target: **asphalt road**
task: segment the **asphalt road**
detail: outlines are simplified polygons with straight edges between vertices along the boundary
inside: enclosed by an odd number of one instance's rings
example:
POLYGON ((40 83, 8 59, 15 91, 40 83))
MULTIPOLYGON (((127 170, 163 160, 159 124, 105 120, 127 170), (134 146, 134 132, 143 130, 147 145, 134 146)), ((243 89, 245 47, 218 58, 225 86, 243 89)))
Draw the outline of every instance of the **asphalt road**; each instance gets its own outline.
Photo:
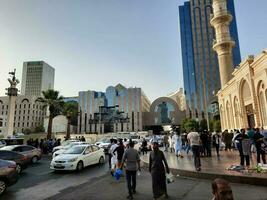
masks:
POLYGON ((49 168, 51 157, 45 156, 36 164, 30 166, 21 174, 19 179, 17 183, 13 186, 9 187, 0 199, 9 200, 42 200, 55 195, 59 193, 60 191, 68 188, 77 186, 89 181, 94 178, 99 176, 106 175, 109 171, 107 162, 106 164, 90 166, 86 168, 81 172, 65 172, 63 171, 59 172, 55 172, 49 168))

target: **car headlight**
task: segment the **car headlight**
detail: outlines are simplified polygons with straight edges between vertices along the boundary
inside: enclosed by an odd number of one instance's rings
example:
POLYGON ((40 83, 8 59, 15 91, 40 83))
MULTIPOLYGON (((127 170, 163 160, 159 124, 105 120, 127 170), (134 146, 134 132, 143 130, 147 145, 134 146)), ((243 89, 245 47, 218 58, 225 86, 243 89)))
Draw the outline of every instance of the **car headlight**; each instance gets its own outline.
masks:
POLYGON ((74 162, 78 159, 77 158, 73 158, 73 159, 68 160, 68 162, 74 162))

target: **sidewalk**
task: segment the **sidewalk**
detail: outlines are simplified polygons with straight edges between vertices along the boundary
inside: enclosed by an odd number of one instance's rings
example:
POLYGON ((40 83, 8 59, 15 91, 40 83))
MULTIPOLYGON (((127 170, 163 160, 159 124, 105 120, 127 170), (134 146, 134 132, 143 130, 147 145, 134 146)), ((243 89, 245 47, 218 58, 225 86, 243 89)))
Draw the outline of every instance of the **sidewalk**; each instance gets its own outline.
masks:
MULTIPOLYGON (((190 151, 188 155, 183 151, 184 158, 177 158, 174 153, 164 152, 169 166, 173 171, 176 174, 183 176, 197 178, 213 179, 217 177, 224 178, 232 182, 241 183, 245 183, 259 185, 267 185, 267 173, 261 173, 251 172, 254 170, 244 171, 240 172, 227 170, 231 165, 239 165, 240 160, 239 155, 237 151, 225 152, 227 151, 220 151, 220 157, 217 157, 214 151, 212 153, 213 157, 201 157, 201 172, 196 172, 195 170, 192 153, 190 151)), ((253 169, 256 165, 256 154, 252 154, 251 168, 253 169)), ((142 156, 142 161, 143 159, 144 164, 148 165, 149 159, 149 154, 142 156)))

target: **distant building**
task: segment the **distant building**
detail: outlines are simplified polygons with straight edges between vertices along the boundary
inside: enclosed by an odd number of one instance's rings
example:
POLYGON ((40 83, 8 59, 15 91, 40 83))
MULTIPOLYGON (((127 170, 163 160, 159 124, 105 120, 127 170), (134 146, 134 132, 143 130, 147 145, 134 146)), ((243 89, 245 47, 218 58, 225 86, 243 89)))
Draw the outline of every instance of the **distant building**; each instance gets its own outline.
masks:
MULTIPOLYGON (((37 102, 37 97, 31 96, 18 96, 16 100, 15 108, 14 127, 14 131, 17 132, 34 131, 36 127, 43 126, 43 122, 46 115, 46 109, 44 109, 44 104, 38 101, 37 102)), ((5 97, 0 97, 0 116, 2 123, 2 132, 4 132, 6 127, 7 126, 6 121, 8 110, 8 96, 3 96, 5 97)), ((1 129, 1 122, 0 123, 0 131, 1 129)))
POLYGON ((139 131, 143 130, 143 112, 148 111, 150 106, 150 102, 146 96, 143 92, 141 88, 125 88, 123 85, 119 84, 116 87, 110 86, 106 89, 106 92, 86 91, 79 92, 79 113, 78 128, 78 132, 82 133, 87 132, 96 132, 98 133, 113 132, 139 131))
MULTIPOLYGON (((67 116, 59 115, 53 118, 53 120, 52 133, 66 133, 67 131, 68 121, 66 117, 67 116)), ((44 127, 46 133, 48 129, 48 123, 49 119, 47 118, 45 118, 44 121, 44 127)), ((71 125, 70 126, 70 133, 72 133, 76 132, 76 127, 71 125)))
POLYGON ((78 104, 79 100, 79 97, 77 96, 75 97, 64 97, 63 101, 66 103, 69 102, 77 102, 78 104))
POLYGON ((32 61, 28 62, 24 62, 23 65, 22 80, 21 91, 21 95, 32 96, 40 96, 42 95, 42 91, 45 91, 49 89, 54 89, 54 80, 55 72, 54 68, 49 65, 43 61, 32 61))
MULTIPOLYGON (((207 120, 210 105, 215 101, 217 101, 217 97, 214 95, 221 89, 219 67, 217 56, 213 49, 213 43, 215 40, 215 32, 210 23, 211 15, 213 14, 212 5, 213 1, 195 0, 185 1, 184 6, 179 6, 180 30, 181 39, 182 61, 183 66, 184 88, 185 91, 187 111, 186 110, 187 117, 199 119, 206 118, 207 120)), ((232 14, 232 21, 230 25, 230 32, 236 46, 233 49, 233 58, 234 66, 237 66, 241 60, 238 35, 236 21, 234 4, 234 0, 227 0, 228 11, 232 14)))
POLYGON ((179 108, 181 111, 185 111, 186 109, 186 104, 184 92, 183 88, 181 88, 176 91, 166 96, 172 99, 177 103, 179 108))

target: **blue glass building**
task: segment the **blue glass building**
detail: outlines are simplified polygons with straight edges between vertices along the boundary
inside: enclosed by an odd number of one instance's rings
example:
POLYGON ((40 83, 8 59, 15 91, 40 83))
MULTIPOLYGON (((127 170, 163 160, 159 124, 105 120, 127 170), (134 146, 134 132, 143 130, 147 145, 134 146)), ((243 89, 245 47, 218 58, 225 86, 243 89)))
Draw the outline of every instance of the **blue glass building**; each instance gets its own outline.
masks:
MULTIPOLYGON (((179 6, 180 30, 181 39, 182 61, 183 68, 184 86, 187 108, 187 117, 198 118, 206 118, 207 109, 216 99, 215 95, 220 88, 220 79, 218 62, 216 53, 212 48, 213 41, 215 38, 215 33, 210 24, 210 14, 212 14, 212 0, 192 0, 185 2, 183 6, 179 6)), ((234 66, 238 66, 241 61, 240 51, 236 21, 234 4, 234 0, 227 0, 228 11, 233 15, 233 20, 230 26, 230 32, 232 37, 236 44, 233 50, 233 60, 234 66)))

